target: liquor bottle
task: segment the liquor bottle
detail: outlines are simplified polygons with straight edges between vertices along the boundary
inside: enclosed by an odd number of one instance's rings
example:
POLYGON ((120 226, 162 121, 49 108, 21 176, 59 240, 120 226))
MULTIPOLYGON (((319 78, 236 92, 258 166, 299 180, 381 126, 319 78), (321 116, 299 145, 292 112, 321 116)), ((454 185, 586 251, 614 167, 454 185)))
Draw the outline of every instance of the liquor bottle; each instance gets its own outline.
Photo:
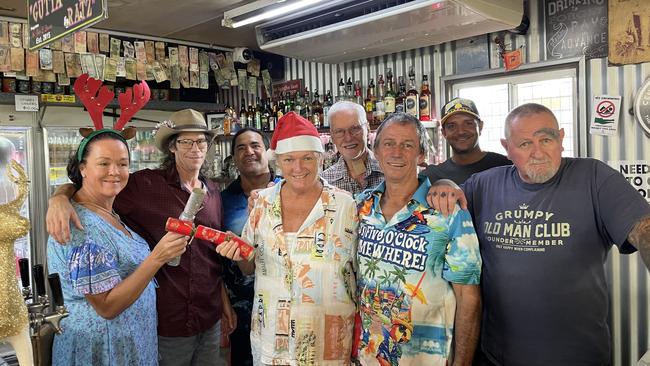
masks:
POLYGON ((262 130, 262 121, 263 107, 261 102, 260 101, 260 100, 258 96, 257 100, 254 117, 254 127, 259 130, 262 130))
POLYGON ((269 132, 273 132, 277 123, 277 120, 281 117, 282 117, 283 113, 282 111, 277 104, 273 104, 272 106, 271 113, 268 120, 269 130, 269 132))
POLYGON ((423 76, 421 90, 419 98, 419 115, 420 121, 431 121, 431 93, 429 89, 428 77, 425 73, 423 76))
POLYGON ((419 105, 419 94, 416 86, 415 79, 415 72, 412 66, 409 71, 409 89, 406 96, 405 107, 405 112, 419 119, 419 111, 418 113, 419 105))
POLYGON ((289 91, 286 92, 287 97, 286 98, 286 102, 285 107, 284 114, 286 114, 294 110, 294 101, 293 97, 289 91))
POLYGON ((364 105, 366 112, 366 117, 369 124, 374 124, 374 116, 376 109, 376 103, 375 88, 374 79, 371 79, 367 89, 366 99, 364 101, 364 105))
POLYGON ((282 112, 283 114, 284 112, 285 106, 284 93, 279 93, 278 100, 277 104, 276 105, 277 110, 282 112))
POLYGON ((374 121, 377 126, 384 120, 385 116, 385 106, 384 102, 385 94, 385 83, 382 75, 380 73, 378 80, 378 96, 375 105, 374 121))
POLYGON ((248 124, 247 120, 248 116, 248 113, 246 109, 246 103, 244 98, 241 99, 240 109, 239 122, 242 127, 246 126, 248 124))
POLYGON ((243 124, 242 127, 255 127, 255 118, 256 110, 254 106, 253 105, 253 101, 249 102, 248 111, 248 121, 247 119, 248 124, 244 126, 243 124))
POLYGON ((304 100, 302 113, 302 117, 303 117, 308 120, 311 120, 312 111, 311 110, 311 102, 310 93, 307 87, 306 86, 304 92, 303 96, 304 100))
POLYGON ((396 112, 405 112, 405 107, 406 91, 406 87, 405 83, 404 78, 405 77, 401 76, 399 78, 399 91, 396 98, 396 102, 395 108, 396 112))
POLYGON ((364 101, 362 95, 361 84, 361 80, 356 80, 354 86, 354 97, 353 101, 358 104, 362 106, 364 106, 364 101))
POLYGON ((351 78, 352 77, 349 77, 345 85, 346 85, 346 89, 345 98, 344 100, 351 101, 353 98, 353 84, 351 78))
POLYGON ((311 105, 312 119, 312 123, 317 129, 322 127, 323 113, 323 106, 320 101, 320 97, 317 89, 314 90, 313 101, 311 105))
POLYGON ((305 113, 304 108, 304 98, 302 94, 302 91, 298 90, 296 94, 295 103, 293 107, 294 112, 297 114, 302 116, 305 113))
POLYGON ((329 110, 333 104, 332 101, 332 96, 330 90, 328 90, 323 105, 323 119, 322 124, 323 128, 329 128, 329 123, 328 116, 329 110))
POLYGON ((336 98, 336 102, 346 100, 344 99, 345 91, 345 84, 343 80, 343 78, 340 78, 338 85, 338 92, 336 98))
POLYGON ((389 68, 386 75, 387 76, 388 84, 387 90, 384 99, 384 104, 386 117, 390 116, 390 115, 396 111, 396 95, 393 89, 393 77, 392 70, 389 68))
POLYGON ((269 130, 269 119, 271 114, 271 110, 269 106, 269 102, 267 100, 264 104, 264 106, 261 117, 261 121, 262 131, 268 132, 269 130))

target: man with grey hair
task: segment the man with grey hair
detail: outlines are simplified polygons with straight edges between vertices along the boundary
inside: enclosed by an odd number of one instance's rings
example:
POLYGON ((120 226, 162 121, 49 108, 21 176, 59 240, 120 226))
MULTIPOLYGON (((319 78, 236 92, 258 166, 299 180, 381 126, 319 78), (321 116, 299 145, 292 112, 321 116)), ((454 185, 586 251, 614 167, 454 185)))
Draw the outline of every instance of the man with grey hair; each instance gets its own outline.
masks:
POLYGON ((478 286, 481 269, 481 261, 477 239, 469 212, 456 207, 453 213, 448 217, 430 209, 426 202, 426 194, 430 186, 429 179, 418 175, 418 165, 424 160, 426 131, 418 119, 405 113, 394 113, 379 126, 374 144, 374 151, 386 179, 375 188, 367 190, 357 197, 359 216, 357 291, 360 311, 354 350, 359 363, 363 365, 426 365, 435 366, 471 364, 478 336, 480 315, 480 291, 478 286))
MULTIPOLYGON (((462 186, 475 223, 484 263, 482 280, 483 300, 483 315, 481 346, 484 356, 480 365, 611 365, 611 342, 608 324, 608 292, 604 263, 612 244, 616 242, 621 254, 639 251, 646 265, 650 268, 650 207, 621 174, 598 160, 586 158, 561 158, 564 134, 551 110, 542 105, 530 103, 514 108, 506 118, 505 135, 502 144, 514 166, 498 167, 473 175, 462 186)), ((440 197, 449 188, 430 192, 431 197, 440 197)), ((432 203, 445 211, 445 204, 432 203)))
POLYGON ((383 180, 383 175, 379 166, 372 153, 368 148, 368 127, 365 109, 360 105, 347 101, 341 101, 334 104, 329 110, 327 117, 329 121, 331 138, 340 155, 339 160, 320 175, 331 184, 354 195, 366 189, 373 188, 383 180))

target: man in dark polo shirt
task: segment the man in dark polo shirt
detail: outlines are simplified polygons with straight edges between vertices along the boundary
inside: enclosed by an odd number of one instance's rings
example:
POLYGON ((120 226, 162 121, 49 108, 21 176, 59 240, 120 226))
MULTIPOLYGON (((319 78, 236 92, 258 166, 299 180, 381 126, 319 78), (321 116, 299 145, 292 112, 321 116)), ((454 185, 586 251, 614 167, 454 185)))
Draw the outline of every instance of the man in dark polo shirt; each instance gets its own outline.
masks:
POLYGON ((452 150, 452 156, 441 164, 428 166, 421 174, 427 176, 432 184, 441 179, 449 179, 458 184, 465 182, 472 174, 498 166, 511 165, 511 161, 501 154, 481 150, 478 140, 483 127, 483 122, 480 117, 476 106, 472 100, 461 98, 455 98, 446 103, 442 110, 441 119, 442 133, 452 150))
MULTIPOLYGON (((190 109, 186 109, 174 113, 157 129, 155 137, 156 145, 166 156, 159 170, 145 169, 131 174, 127 185, 116 198, 113 207, 127 225, 141 236, 153 247, 165 233, 165 222, 168 217, 179 217, 193 188, 202 188, 206 193, 202 208, 196 216, 195 223, 218 229, 222 227, 222 207, 220 194, 214 183, 200 175, 200 171, 215 133, 207 128, 203 114, 190 109)), ((163 266, 156 276, 158 284, 157 295, 159 358, 160 365, 223 365, 219 358, 220 320, 223 314, 228 330, 233 330, 236 320, 223 284, 223 270, 221 259, 210 242, 194 239, 181 258, 179 266, 163 266)), ((69 220, 83 230, 68 200, 74 192, 73 185, 64 185, 50 198, 47 219, 48 233, 58 241, 63 243, 69 240, 69 220)))
MULTIPOLYGON (((240 130, 234 135, 231 145, 233 160, 240 174, 221 194, 224 210, 224 229, 240 235, 248 217, 248 197, 252 190, 266 188, 268 183, 273 179, 273 173, 269 166, 265 153, 268 146, 268 140, 261 131, 248 127, 240 130)), ((236 263, 224 258, 225 279, 232 306, 237 315, 237 327, 230 335, 230 365, 245 366, 253 365, 250 341, 250 326, 254 292, 254 275, 243 275, 236 263)))

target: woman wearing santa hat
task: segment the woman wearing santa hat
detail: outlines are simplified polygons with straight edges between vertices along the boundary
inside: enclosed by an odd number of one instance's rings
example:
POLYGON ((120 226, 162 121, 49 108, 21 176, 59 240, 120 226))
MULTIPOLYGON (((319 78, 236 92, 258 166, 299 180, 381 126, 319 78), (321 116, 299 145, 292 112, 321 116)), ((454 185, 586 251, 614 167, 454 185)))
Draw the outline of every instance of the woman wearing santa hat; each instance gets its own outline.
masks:
POLYGON ((292 112, 280 118, 272 139, 268 158, 275 160, 284 177, 281 183, 261 191, 242 233, 242 238, 257 249, 253 261, 243 259, 236 244, 231 241, 217 247, 220 254, 237 262, 243 273, 255 273, 255 295, 253 305, 251 328, 252 354, 256 365, 280 365, 309 364, 348 365, 350 360, 355 310, 355 281, 354 272, 358 222, 355 202, 349 193, 332 186, 320 178, 324 150, 317 130, 309 121, 292 112))

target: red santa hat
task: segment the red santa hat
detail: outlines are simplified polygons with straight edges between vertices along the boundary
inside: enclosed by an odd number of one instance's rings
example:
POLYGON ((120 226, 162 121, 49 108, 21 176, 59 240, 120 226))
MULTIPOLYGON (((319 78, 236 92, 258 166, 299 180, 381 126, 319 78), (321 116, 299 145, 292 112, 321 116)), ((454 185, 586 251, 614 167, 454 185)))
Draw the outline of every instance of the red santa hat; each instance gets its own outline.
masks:
POLYGON ((314 151, 322 153, 324 152, 319 133, 313 124, 304 118, 294 112, 290 112, 279 119, 271 140, 270 148, 268 151, 270 159, 276 154, 282 154, 297 151, 314 151))

